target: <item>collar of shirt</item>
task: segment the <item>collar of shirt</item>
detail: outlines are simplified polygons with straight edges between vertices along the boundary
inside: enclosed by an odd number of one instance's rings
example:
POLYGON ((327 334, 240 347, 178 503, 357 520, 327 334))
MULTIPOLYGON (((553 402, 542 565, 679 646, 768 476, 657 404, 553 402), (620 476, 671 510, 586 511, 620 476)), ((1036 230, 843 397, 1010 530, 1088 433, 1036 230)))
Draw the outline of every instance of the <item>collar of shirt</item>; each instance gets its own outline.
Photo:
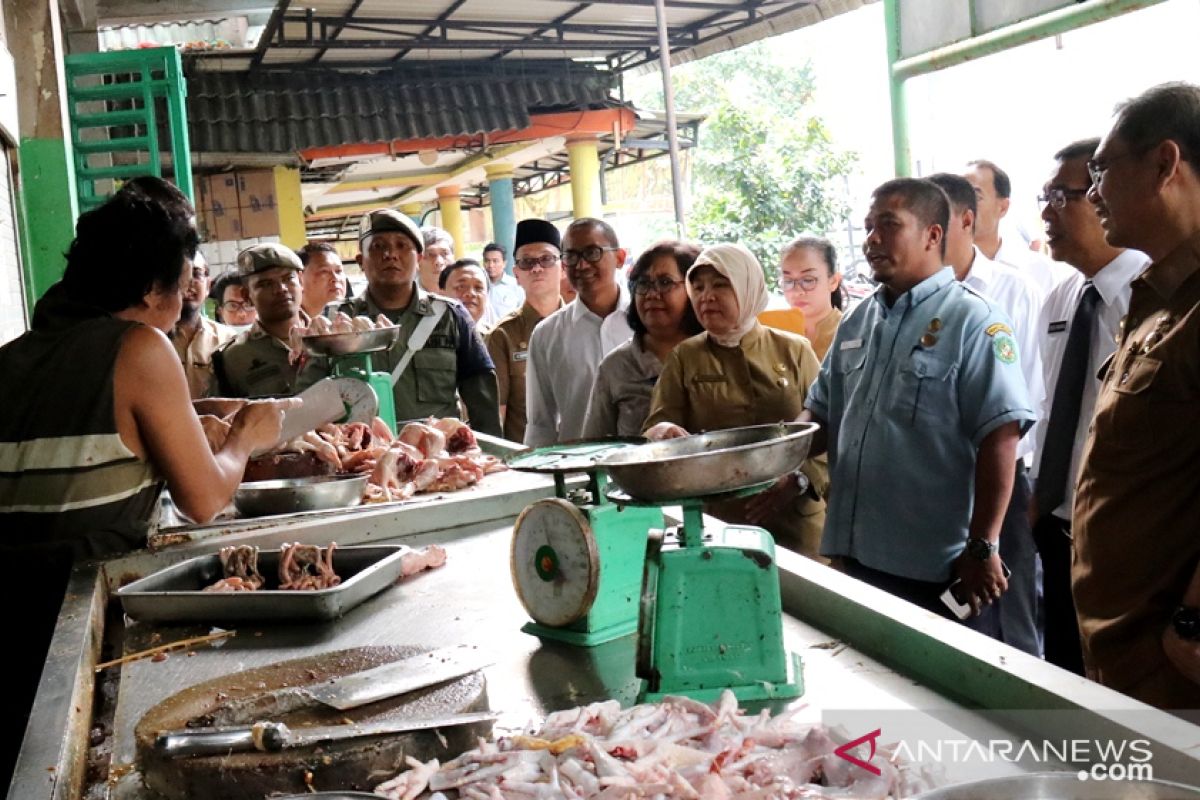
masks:
MULTIPOLYGON (((531 327, 544 318, 530 303, 525 302, 520 309, 518 313, 520 317, 527 321, 531 327)), ((558 305, 555 310, 551 312, 552 314, 556 311, 563 308, 565 304, 560 296, 558 305)))
POLYGON ((894 304, 889 308, 886 302, 886 286, 881 285, 876 289, 872 299, 879 307, 882 315, 885 319, 892 313, 905 311, 910 308, 915 308, 942 288, 955 280, 953 269, 949 267, 944 267, 925 279, 897 298, 894 304))
POLYGON ((363 298, 368 316, 374 319, 381 314, 394 321, 402 315, 410 311, 420 316, 428 316, 434 313, 432 300, 436 299, 448 302, 458 302, 452 298, 432 294, 423 289, 418 282, 413 280, 413 294, 408 305, 404 308, 387 311, 380 308, 374 300, 369 289, 364 293, 363 298))
POLYGON ((1098 271, 1091 280, 1105 305, 1111 306, 1123 292, 1127 294, 1129 285, 1147 266, 1149 259, 1145 254, 1136 250, 1128 249, 1122 251, 1119 255, 1098 271))
POLYGON ((995 261, 987 257, 977 246, 973 246, 974 257, 969 270, 964 280, 966 284, 974 287, 985 293, 995 276, 995 261))
POLYGON ((1164 299, 1168 299, 1196 272, 1200 269, 1200 232, 1181 243, 1170 253, 1160 261, 1151 264, 1138 278, 1152 288, 1164 299))
POLYGON ((616 309, 606 317, 602 319, 591 311, 578 297, 568 304, 566 313, 572 323, 576 323, 590 316, 595 319, 600 320, 601 324, 616 315, 624 315, 630 303, 630 296, 627 286, 622 282, 614 280, 619 292, 618 303, 616 309))
MULTIPOLYGON (((269 338, 273 340, 288 349, 287 342, 273 336, 262 328, 260 323, 257 319, 251 326, 247 332, 247 339, 269 338)), ((302 309, 298 309, 298 313, 300 320, 298 324, 306 328, 310 325, 311 319, 302 309)))
POLYGON ((503 286, 517 286, 515 278, 506 271, 496 281, 490 282, 490 287, 503 286))
POLYGON ((630 341, 630 349, 643 378, 657 378, 661 373, 664 363, 652 352, 643 348, 641 335, 634 335, 630 341))

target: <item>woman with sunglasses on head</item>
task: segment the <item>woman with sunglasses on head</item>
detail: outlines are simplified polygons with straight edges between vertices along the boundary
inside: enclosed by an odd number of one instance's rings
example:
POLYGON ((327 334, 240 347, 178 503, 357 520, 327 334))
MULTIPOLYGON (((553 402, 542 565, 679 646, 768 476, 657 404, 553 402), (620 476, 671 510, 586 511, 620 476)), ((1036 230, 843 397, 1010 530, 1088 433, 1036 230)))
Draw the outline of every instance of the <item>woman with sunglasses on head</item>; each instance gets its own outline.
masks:
POLYGON ((783 248, 780 258, 780 285, 790 306, 801 311, 804 316, 805 333, 819 361, 823 359, 831 344, 842 317, 845 297, 836 262, 836 249, 827 239, 815 236, 802 236, 795 239, 783 248))
MULTIPOLYGON (((721 244, 704 249, 686 273, 686 291, 706 332, 683 342, 669 354, 652 396, 645 434, 650 439, 665 439, 721 429, 793 421, 800 415, 809 388, 818 375, 819 364, 808 341, 799 335, 767 327, 756 320, 769 302, 762 269, 754 255, 739 244, 721 244)), ((749 498, 705 504, 705 512, 731 523, 760 525, 773 535, 777 543, 817 560, 826 506, 814 487, 827 485, 827 469, 821 461, 809 460, 802 466, 802 473, 783 476, 770 488, 749 498)))
POLYGON ((684 276, 700 252, 697 246, 676 241, 665 241, 652 246, 637 259, 629 273, 628 284, 634 301, 627 309, 627 320, 634 334, 632 339, 612 351, 600 362, 584 421, 583 436, 587 438, 610 436, 640 436, 649 409, 651 394, 667 357, 679 343, 703 330, 688 299, 684 276))

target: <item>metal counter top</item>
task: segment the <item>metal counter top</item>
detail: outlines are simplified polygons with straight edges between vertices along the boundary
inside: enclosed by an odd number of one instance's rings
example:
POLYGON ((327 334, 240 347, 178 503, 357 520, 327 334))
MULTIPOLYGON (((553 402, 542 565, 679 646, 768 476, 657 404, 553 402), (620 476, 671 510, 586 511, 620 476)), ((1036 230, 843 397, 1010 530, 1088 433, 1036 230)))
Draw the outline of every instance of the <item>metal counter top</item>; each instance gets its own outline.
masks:
MULTIPOLYGON (((842 727, 851 738, 883 726, 881 743, 914 736, 926 739, 1009 740, 1026 736, 1144 738, 1154 744, 1154 777, 1194 783, 1200 773, 1200 729, 899 601, 832 570, 785 551, 779 554, 787 646, 803 657, 806 715, 842 727)), ((124 665, 119 677, 111 761, 114 775, 134 768, 133 726, 151 706, 189 685, 243 669, 337 649, 374 644, 447 645, 466 642, 495 652, 497 663, 486 670, 491 706, 502 712, 498 728, 520 728, 550 711, 608 698, 633 703, 638 686, 633 674, 634 636, 589 649, 543 642, 518 630, 526 618, 511 586, 508 555, 513 511, 474 524, 444 524, 457 513, 447 504, 424 520, 424 534, 421 519, 351 515, 307 524, 299 531, 261 533, 261 538, 236 537, 265 545, 286 539, 347 544, 398 538, 409 545, 444 544, 450 556, 445 567, 404 580, 333 623, 314 625, 246 626, 221 648, 124 665)), ((78 712, 65 730, 59 718, 32 723, 26 746, 39 763, 24 760, 9 797, 79 797, 92 674, 106 581, 112 584, 116 573, 162 566, 165 554, 137 554, 92 571, 76 574, 76 611, 62 618, 54 649, 66 655, 59 682, 42 685, 78 712)), ((1027 766, 1000 763, 942 763, 936 770, 947 780, 962 780, 1061 767, 1061 762, 1045 761, 1027 766)), ((127 628, 126 653, 146 647, 153 632, 165 643, 208 631, 191 627, 150 627, 136 623, 127 628)), ((134 775, 125 775, 112 795, 120 800, 144 797, 134 775)), ((496 509, 509 509, 514 499, 495 498, 496 509)))

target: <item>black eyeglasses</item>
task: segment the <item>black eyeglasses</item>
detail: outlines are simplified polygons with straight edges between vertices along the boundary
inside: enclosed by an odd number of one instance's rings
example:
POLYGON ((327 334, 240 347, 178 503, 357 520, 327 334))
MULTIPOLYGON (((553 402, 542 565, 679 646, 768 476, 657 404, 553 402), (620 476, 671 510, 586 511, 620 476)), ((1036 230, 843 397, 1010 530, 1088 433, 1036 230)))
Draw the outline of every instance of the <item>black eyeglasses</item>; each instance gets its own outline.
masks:
POLYGON ((241 312, 253 310, 254 306, 251 302, 226 301, 220 304, 223 310, 233 312, 241 312))
POLYGON ((1069 200, 1074 200, 1082 198, 1087 194, 1090 188, 1078 189, 1060 188, 1056 187, 1046 191, 1046 193, 1038 196, 1037 201, 1042 208, 1049 205, 1057 211, 1063 210, 1066 206, 1069 200))
POLYGON ((1112 163, 1133 156, 1140 156, 1144 151, 1129 151, 1124 153, 1099 159, 1091 159, 1086 162, 1086 166, 1094 186, 1098 185, 1106 172, 1112 163))
POLYGON ((810 276, 806 276, 801 278, 792 280, 786 279, 780 281, 781 288, 785 291, 793 291, 798 289, 806 293, 813 291, 817 286, 819 281, 816 277, 810 276))
POLYGON ((603 247, 595 245, 591 245, 580 250, 567 250, 562 253, 562 262, 568 266, 575 266, 581 258, 588 263, 593 265, 599 262, 603 257, 604 253, 618 250, 618 247, 603 247))
POLYGON ((653 292, 657 292, 660 296, 668 293, 678 286, 683 284, 684 280, 674 280, 666 277, 662 277, 655 280, 647 279, 639 280, 633 283, 633 291, 636 296, 645 296, 653 292))
POLYGON ((539 257, 528 257, 516 259, 514 263, 515 268, 525 271, 530 271, 537 267, 549 269, 559 262, 559 256, 551 254, 546 254, 539 257))

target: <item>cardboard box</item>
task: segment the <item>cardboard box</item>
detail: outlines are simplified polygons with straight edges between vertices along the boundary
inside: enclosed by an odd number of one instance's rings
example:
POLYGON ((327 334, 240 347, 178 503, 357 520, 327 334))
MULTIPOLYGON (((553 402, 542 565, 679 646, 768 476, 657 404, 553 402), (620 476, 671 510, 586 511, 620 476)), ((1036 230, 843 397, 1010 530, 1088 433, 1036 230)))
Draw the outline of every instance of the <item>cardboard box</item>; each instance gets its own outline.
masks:
POLYGON ((193 182, 194 186, 197 212, 207 209, 211 210, 211 200, 208 176, 196 176, 193 182))
POLYGON ((225 209, 236 209, 240 207, 238 192, 238 182, 236 173, 221 173, 208 176, 208 194, 210 207, 215 210, 219 207, 225 209))
POLYGON ((235 241, 243 237, 241 220, 239 210, 235 207, 227 208, 215 205, 212 210, 211 225, 209 232, 211 238, 221 241, 235 241))
POLYGON ((238 194, 242 233, 244 237, 261 237, 279 234, 278 210, 273 173, 268 170, 238 171, 238 194))

